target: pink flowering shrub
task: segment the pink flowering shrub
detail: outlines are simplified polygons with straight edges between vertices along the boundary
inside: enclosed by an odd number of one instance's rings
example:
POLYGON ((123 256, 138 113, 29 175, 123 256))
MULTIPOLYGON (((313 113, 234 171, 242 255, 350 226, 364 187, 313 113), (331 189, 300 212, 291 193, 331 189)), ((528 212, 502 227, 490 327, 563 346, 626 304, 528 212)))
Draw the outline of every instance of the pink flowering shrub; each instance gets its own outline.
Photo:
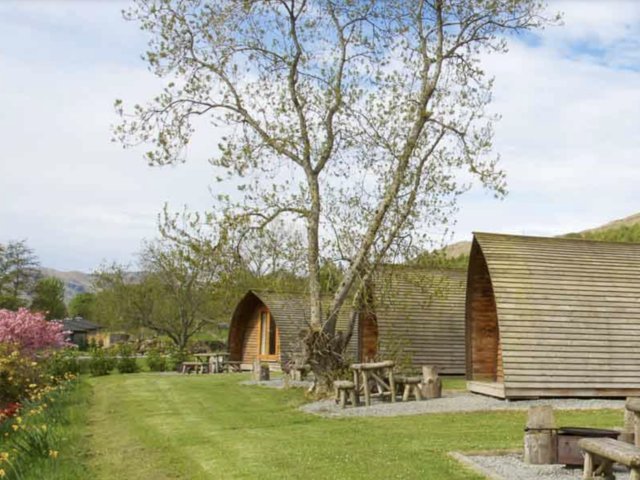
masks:
POLYGON ((32 355, 38 352, 65 347, 70 345, 66 339, 67 336, 63 330, 63 326, 61 322, 47 321, 43 313, 35 313, 23 308, 16 312, 0 309, 0 344, 6 344, 13 345, 19 349, 24 355, 32 355))

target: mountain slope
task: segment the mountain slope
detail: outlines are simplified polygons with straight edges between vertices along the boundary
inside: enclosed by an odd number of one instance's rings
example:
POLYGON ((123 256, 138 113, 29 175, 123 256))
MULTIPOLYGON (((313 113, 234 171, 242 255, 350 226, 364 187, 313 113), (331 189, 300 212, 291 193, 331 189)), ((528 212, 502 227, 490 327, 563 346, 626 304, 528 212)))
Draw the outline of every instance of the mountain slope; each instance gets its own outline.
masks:
POLYGON ((63 271, 47 268, 40 268, 41 272, 43 276, 56 278, 62 281, 65 286, 65 300, 67 302, 77 294, 92 291, 92 275, 83 272, 75 271, 63 271))

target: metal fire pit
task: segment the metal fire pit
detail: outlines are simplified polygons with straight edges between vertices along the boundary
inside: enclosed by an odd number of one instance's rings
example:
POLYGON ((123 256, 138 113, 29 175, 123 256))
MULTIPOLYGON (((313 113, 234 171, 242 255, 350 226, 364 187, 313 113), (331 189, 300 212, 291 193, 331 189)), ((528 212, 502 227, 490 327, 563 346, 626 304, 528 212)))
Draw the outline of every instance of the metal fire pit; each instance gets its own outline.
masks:
POLYGON ((574 427, 560 427, 557 432, 557 463, 574 466, 579 466, 583 464, 583 456, 577 442, 582 438, 607 438, 618 439, 620 432, 613 430, 592 428, 574 427))

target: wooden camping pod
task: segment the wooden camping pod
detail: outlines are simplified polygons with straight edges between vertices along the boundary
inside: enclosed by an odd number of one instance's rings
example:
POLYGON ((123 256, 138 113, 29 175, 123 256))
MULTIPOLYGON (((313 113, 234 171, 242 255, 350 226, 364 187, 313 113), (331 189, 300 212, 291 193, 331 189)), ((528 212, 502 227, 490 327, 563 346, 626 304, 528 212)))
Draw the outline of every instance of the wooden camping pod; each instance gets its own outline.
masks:
POLYGON ((441 374, 465 374, 465 288, 466 272, 456 269, 440 269, 395 265, 385 265, 375 274, 369 292, 369 308, 363 307, 360 319, 360 361, 368 361, 378 349, 400 349, 411 359, 414 366, 430 365, 438 367, 441 374))
MULTIPOLYGON (((256 359, 277 366, 286 366, 300 349, 300 332, 309 325, 310 311, 308 295, 300 293, 287 293, 251 290, 240 301, 236 307, 231 319, 228 337, 229 359, 233 361, 240 361, 243 369, 250 369, 256 359)), ((347 308, 343 308, 337 323, 337 331, 346 331, 352 312, 347 308)), ((356 341, 352 339, 346 353, 355 359, 356 341)))
POLYGON ((466 303, 466 365, 468 386, 471 391, 506 398, 551 397, 621 397, 640 394, 640 245, 591 241, 561 238, 547 238, 475 233, 473 241, 468 272, 466 303))

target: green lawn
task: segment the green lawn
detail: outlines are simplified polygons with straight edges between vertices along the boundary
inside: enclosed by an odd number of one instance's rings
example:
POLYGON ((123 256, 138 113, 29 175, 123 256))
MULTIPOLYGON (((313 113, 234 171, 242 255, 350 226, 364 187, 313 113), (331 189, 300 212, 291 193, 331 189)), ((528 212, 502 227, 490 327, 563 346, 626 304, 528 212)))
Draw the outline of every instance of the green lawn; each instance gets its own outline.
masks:
MULTIPOLYGON (((91 475, 64 478, 163 480, 168 479, 324 479, 333 478, 391 479, 479 479, 447 456, 445 452, 513 448, 521 444, 525 413, 519 412, 427 415, 389 418, 325 419, 301 413, 295 408, 305 400, 301 390, 282 391, 262 387, 238 385, 243 375, 195 376, 143 374, 115 375, 88 380, 93 387, 84 438, 77 459, 91 475)), ((622 423, 621 412, 600 411, 596 413, 563 412, 558 415, 560 423, 609 427, 622 423)))

